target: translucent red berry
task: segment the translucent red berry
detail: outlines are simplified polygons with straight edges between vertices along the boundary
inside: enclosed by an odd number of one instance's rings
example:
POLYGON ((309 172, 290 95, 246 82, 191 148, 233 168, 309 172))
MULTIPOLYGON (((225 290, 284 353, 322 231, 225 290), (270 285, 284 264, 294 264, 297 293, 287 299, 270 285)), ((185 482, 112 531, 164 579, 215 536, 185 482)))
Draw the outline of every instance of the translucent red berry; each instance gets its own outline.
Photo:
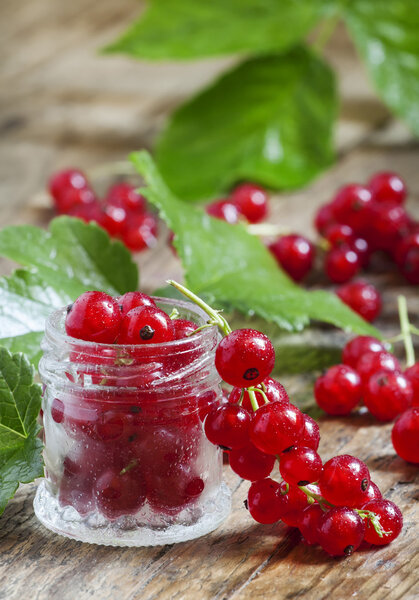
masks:
POLYGON ((392 431, 392 443, 397 454, 404 460, 415 464, 419 464, 419 407, 415 406, 407 410, 399 416, 394 425, 392 431))
POLYGON ((336 220, 333 213, 333 208, 331 204, 325 204, 320 207, 317 212, 315 216, 314 224, 316 229, 320 235, 324 235, 326 231, 329 226, 336 223, 336 220))
POLYGON ((288 525, 292 527, 298 527, 301 519, 301 513, 308 505, 308 497, 297 485, 289 484, 284 481, 280 484, 282 511, 281 520, 288 525))
POLYGON ((419 285, 419 250, 418 246, 413 248, 410 248, 406 254, 404 261, 401 267, 401 272, 405 278, 410 284, 415 285, 419 285))
POLYGON ((381 421, 391 421, 411 406, 413 395, 413 390, 411 385, 407 378, 400 373, 378 371, 371 376, 364 386, 364 402, 371 414, 381 421))
POLYGON ((315 254, 314 247, 308 239, 299 235, 294 234, 281 237, 275 242, 270 245, 269 249, 285 272, 289 274, 292 279, 297 282, 301 281, 308 273, 312 269, 315 254))
POLYGON ((236 187, 231 194, 231 198, 233 202, 237 207, 240 214, 244 216, 249 223, 256 223, 262 221, 267 216, 268 210, 268 195, 264 189, 254 184, 249 183, 245 183, 236 187))
POLYGON ((318 526, 318 540, 321 546, 326 552, 332 556, 350 556, 359 547, 363 540, 365 531, 365 525, 362 518, 352 509, 343 506, 333 508, 319 519, 318 526))
POLYGON ((377 339, 370 336, 357 336, 351 340, 345 345, 342 356, 342 362, 348 365, 354 369, 356 369, 357 364, 362 356, 367 353, 376 353, 385 351, 385 346, 377 339))
POLYGON ((239 219, 239 211, 235 203, 228 199, 223 199, 214 202, 206 206, 206 212, 213 217, 218 219, 223 220, 230 224, 234 224, 238 223, 239 219))
POLYGON ((249 489, 247 503, 247 507, 253 519, 260 523, 269 524, 277 522, 281 517, 283 509, 281 499, 280 484, 273 480, 268 478, 253 482, 249 489))
POLYGON ((375 514, 381 527, 381 536, 375 529, 370 519, 365 519, 365 532, 364 539, 371 544, 378 545, 385 545, 397 538, 401 531, 403 526, 403 517, 401 512, 396 504, 388 500, 380 498, 369 502, 362 507, 363 510, 368 510, 375 514))
POLYGON ((173 324, 175 339, 182 339, 192 334, 198 327, 194 322, 184 319, 179 318, 173 320, 173 324))
POLYGON ((368 183, 368 187, 372 194, 373 200, 376 202, 384 202, 391 201, 399 204, 403 204, 405 200, 407 191, 405 183, 396 173, 390 172, 380 172, 372 176, 368 183))
POLYGON ((82 294, 73 304, 69 306, 65 322, 65 327, 67 335, 75 338, 100 343, 114 343, 119 332, 122 320, 121 310, 116 300, 107 294, 97 291, 90 291, 82 294))
POLYGON ((380 352, 368 352, 362 355, 356 365, 356 369, 361 378, 361 383, 366 384, 370 377, 379 371, 392 372, 401 372, 401 367, 399 362, 393 354, 385 351, 380 352))
POLYGON ((166 342, 173 340, 174 336, 173 323, 167 314, 163 311, 154 306, 146 306, 142 305, 130 310, 123 318, 118 339, 118 344, 152 344, 166 342))
POLYGON ((108 204, 112 204, 115 206, 120 206, 129 211, 140 213, 145 211, 146 207, 146 202, 144 197, 136 192, 134 186, 124 182, 113 185, 108 191, 105 200, 108 204))
POLYGON ((317 404, 327 413, 333 415, 348 415, 356 405, 360 402, 362 395, 362 389, 360 377, 356 371, 347 365, 342 364, 333 366, 327 370, 325 374, 321 376, 315 381, 314 394, 317 404))
POLYGON ((285 481, 291 484, 299 486, 304 486, 310 483, 317 481, 320 475, 322 468, 322 462, 320 457, 314 449, 298 445, 287 449, 281 453, 279 466, 281 475, 285 481))
POLYGON ((260 332, 252 329, 239 329, 234 331, 222 339, 216 350, 215 361, 215 365, 220 376, 225 382, 233 386, 241 388, 252 386, 259 384, 270 374, 273 369, 275 361, 275 352, 271 342, 267 336, 260 332))
POLYGON ((99 215, 99 204, 93 192, 90 188, 69 188, 68 190, 63 190, 56 204, 57 211, 60 213, 67 214, 71 216, 77 216, 80 218, 84 211, 88 210, 91 212, 94 207, 99 215))
POLYGON ((149 247, 153 247, 156 243, 157 237, 157 221, 155 216, 150 213, 135 214, 130 218, 128 223, 122 234, 122 240, 127 247, 134 252, 142 250, 149 247))
POLYGON ((358 281, 350 282, 343 285, 336 290, 336 294, 340 297, 341 300, 361 316, 368 322, 373 322, 379 315, 381 311, 382 305, 381 297, 377 289, 373 285, 359 279, 358 281))
POLYGON ((117 300, 123 314, 124 315, 128 313, 132 309, 141 306, 156 306, 155 302, 151 297, 144 293, 137 291, 133 292, 128 292, 118 298, 117 300))
POLYGON ((298 440, 298 444, 304 446, 317 450, 319 446, 320 440, 320 432, 319 427, 316 421, 308 415, 303 413, 304 426, 299 439, 298 440))
POLYGON ((204 426, 205 433, 210 442, 228 449, 236 449, 246 447, 249 443, 249 430, 251 422, 251 414, 243 408, 234 404, 228 403, 212 409, 207 415, 204 426))
POLYGON ((340 246, 344 244, 349 245, 354 239, 354 232, 352 228, 345 224, 340 223, 336 223, 327 227, 327 228, 324 234, 325 239, 329 242, 332 247, 336 246, 340 246))
POLYGON ((298 527, 306 543, 311 545, 318 543, 319 535, 318 529, 320 520, 325 512, 317 502, 304 508, 301 515, 298 527))
POLYGON ((49 191, 57 208, 60 209, 61 200, 63 193, 71 189, 81 189, 90 188, 86 177, 84 173, 77 169, 65 169, 52 175, 48 183, 49 191))
POLYGON ((258 409, 254 415, 250 430, 250 438, 253 444, 263 452, 274 455, 278 454, 296 443, 299 439, 304 426, 304 420, 301 412, 298 408, 291 404, 282 402, 276 402, 265 405, 258 409))
POLYGON ((244 479, 252 481, 263 479, 269 476, 274 466, 275 461, 275 457, 262 452, 250 443, 246 447, 233 450, 229 453, 229 462, 230 466, 234 472, 244 479))
POLYGON ((375 249, 383 250, 394 251, 402 236, 406 234, 408 230, 408 218, 405 209, 397 203, 391 202, 384 202, 382 203, 373 205, 370 210, 370 224, 366 236, 375 249))
POLYGON ((102 217, 101 222, 102 227, 106 229, 110 236, 118 236, 122 234, 127 226, 128 222, 129 216, 126 209, 121 206, 107 205, 104 210, 102 217))
POLYGON ((344 245, 332 248, 326 255, 325 260, 325 271, 330 280, 336 283, 343 283, 349 280, 357 274, 361 267, 361 262, 357 253, 347 245, 344 245))
MULTIPOLYGON (((284 387, 281 383, 270 377, 268 377, 258 386, 261 390, 264 389, 265 394, 269 402, 273 402, 280 401, 289 402, 289 397, 284 387)), ((253 411, 253 409, 248 392, 240 388, 234 387, 228 398, 228 401, 234 403, 238 403, 241 397, 242 390, 244 392, 241 405, 249 411, 253 411)), ((255 396, 259 407, 265 403, 264 398, 261 393, 255 392, 255 396)))
POLYGON ((94 491, 98 507, 101 513, 111 520, 127 514, 133 514, 139 510, 144 503, 146 495, 144 478, 138 466, 128 467, 126 472, 121 472, 110 469, 106 471, 100 476, 96 482, 94 491))
POLYGON ((415 364, 405 370, 404 375, 410 382, 412 386, 413 391, 412 406, 419 406, 419 362, 416 362, 415 364))
POLYGON ((356 507, 361 505, 365 502, 366 494, 370 481, 370 476, 368 468, 362 461, 350 455, 340 455, 334 457, 325 463, 319 479, 319 487, 324 498, 331 503, 340 506, 356 507))
POLYGON ((63 421, 64 417, 64 405, 62 401, 57 398, 54 398, 54 399, 51 406, 51 416, 53 420, 57 423, 61 423, 63 421))
POLYGON ((355 184, 349 184, 339 189, 332 203, 333 209, 333 214, 335 218, 339 223, 343 223, 350 226, 356 233, 361 233, 369 226, 370 222, 369 209, 372 205, 373 201, 371 193, 369 189, 363 186, 355 184))
POLYGON ((370 483, 368 487, 366 492, 367 500, 368 502, 372 500, 380 499, 382 496, 381 492, 378 487, 374 482, 370 481, 370 483))

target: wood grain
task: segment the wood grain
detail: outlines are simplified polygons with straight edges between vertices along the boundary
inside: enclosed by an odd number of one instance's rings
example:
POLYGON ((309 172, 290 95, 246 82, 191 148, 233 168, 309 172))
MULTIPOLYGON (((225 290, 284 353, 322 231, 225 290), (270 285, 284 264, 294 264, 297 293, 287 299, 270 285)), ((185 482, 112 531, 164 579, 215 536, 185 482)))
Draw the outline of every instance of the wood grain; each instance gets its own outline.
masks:
MULTIPOLYGON (((298 532, 282 525, 264 526, 253 523, 243 505, 248 485, 226 469, 225 477, 233 492, 233 512, 221 529, 203 538, 183 544, 144 549, 121 549, 86 545, 54 535, 37 523, 32 508, 35 484, 22 486, 0 520, 0 599, 70 600, 77 599, 212 600, 283 598, 327 599, 410 600, 419 597, 418 570, 418 470, 395 456, 390 440, 390 425, 379 425, 362 411, 350 419, 323 418, 320 422, 322 436, 321 453, 325 460, 338 453, 353 453, 367 462, 373 477, 386 497, 400 504, 406 523, 398 541, 375 551, 365 547, 347 560, 332 560, 318 549, 301 544, 298 532)), ((124 29, 144 5, 133 0, 74 1, 66 3, 49 0, 17 0, 0 4, 1 41, 0 52, 0 197, 1 225, 23 223, 46 225, 52 213, 37 200, 49 174, 59 167, 73 165, 88 168, 124 158, 130 150, 149 146, 169 111, 231 63, 232 59, 182 63, 140 63, 121 56, 101 57, 97 51, 124 29)), ((336 165, 306 189, 274 197, 271 221, 313 235, 311 223, 316 207, 330 198, 335 188, 351 180, 363 181, 378 169, 395 169, 410 183, 409 209, 419 217, 419 148, 402 124, 394 121, 374 96, 344 32, 339 30, 326 50, 327 58, 338 71, 342 102, 341 117, 336 134, 339 157, 336 165)), ((384 293, 384 313, 378 325, 390 335, 397 331, 396 298, 399 293, 407 294, 412 315, 419 315, 419 295, 384 264, 376 264, 373 279, 384 293)), ((169 277, 181 278, 181 267, 166 246, 164 226, 156 249, 138 255, 143 288, 151 291, 169 277)), ((294 398, 311 401, 313 374, 284 377, 284 383, 294 398)), ((11 265, 2 262, 0 269, 7 272, 11 265)))

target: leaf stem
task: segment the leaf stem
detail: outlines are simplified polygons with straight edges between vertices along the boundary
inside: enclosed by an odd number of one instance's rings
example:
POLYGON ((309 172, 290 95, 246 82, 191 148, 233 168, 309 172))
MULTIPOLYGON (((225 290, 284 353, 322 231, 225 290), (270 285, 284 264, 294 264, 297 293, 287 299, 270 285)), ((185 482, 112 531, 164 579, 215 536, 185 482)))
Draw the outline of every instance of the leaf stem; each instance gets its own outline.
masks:
POLYGON ((401 330, 403 338, 405 348, 406 358, 406 366, 411 367, 415 362, 415 357, 413 343, 411 335, 411 327, 409 322, 406 297, 402 296, 398 296, 398 308, 401 330))

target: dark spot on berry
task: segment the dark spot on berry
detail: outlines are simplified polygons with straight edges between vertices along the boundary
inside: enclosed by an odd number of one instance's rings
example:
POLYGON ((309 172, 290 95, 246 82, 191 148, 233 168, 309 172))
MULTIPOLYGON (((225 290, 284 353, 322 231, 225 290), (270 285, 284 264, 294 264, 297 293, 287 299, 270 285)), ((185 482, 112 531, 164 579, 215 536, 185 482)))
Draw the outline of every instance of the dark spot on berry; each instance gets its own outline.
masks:
POLYGON ((354 550, 354 546, 352 545, 348 545, 346 548, 345 546, 344 553, 347 557, 348 556, 352 555, 354 550))
POLYGON ((124 305, 120 304, 118 305, 121 312, 123 312, 123 306, 124 305))
POLYGON ((291 446, 283 450, 282 453, 286 453, 292 450, 294 447, 292 444, 291 446))
POLYGON ((153 338, 155 331, 151 326, 147 325, 146 325, 140 330, 139 335, 142 340, 149 340, 153 338))
POLYGON ((128 437, 128 441, 131 442, 135 441, 138 437, 138 434, 134 433, 136 434, 133 434, 128 437))
POLYGON ((220 447, 223 451, 227 452, 230 452, 231 450, 231 448, 225 446, 219 445, 219 449, 220 447))
POLYGON ((385 386, 388 382, 387 376, 386 375, 382 375, 377 378, 377 382, 380 387, 385 386))
POLYGON ((248 509, 248 502, 246 498, 243 503, 246 509, 247 511, 248 509))
POLYGON ((69 314, 71 311, 73 307, 73 304, 75 303, 72 303, 68 305, 66 309, 67 314, 69 314))
POLYGON ((136 414, 140 412, 141 412, 141 408, 138 406, 133 405, 133 406, 130 407, 130 411, 131 413, 136 414))
POLYGON ((250 381, 256 379, 258 376, 259 378, 259 373, 258 369, 254 368, 250 368, 246 370, 243 376, 243 377, 246 381, 250 381))
POLYGON ((366 491, 369 485, 369 483, 367 479, 363 479, 361 483, 361 489, 362 491, 366 491))
POLYGON ((298 482, 298 486, 305 486, 309 484, 309 481, 307 480, 302 480, 298 482))

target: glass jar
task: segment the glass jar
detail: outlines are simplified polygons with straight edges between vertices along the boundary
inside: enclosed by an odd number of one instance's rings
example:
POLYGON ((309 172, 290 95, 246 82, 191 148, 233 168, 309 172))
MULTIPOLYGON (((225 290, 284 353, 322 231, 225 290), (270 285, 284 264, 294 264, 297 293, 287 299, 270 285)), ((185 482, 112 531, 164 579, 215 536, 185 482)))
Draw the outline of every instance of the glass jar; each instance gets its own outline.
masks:
MULTIPOLYGON (((216 327, 208 327, 190 337, 162 344, 134 345, 109 345, 77 340, 66 335, 64 325, 66 308, 53 313, 47 321, 39 370, 44 387, 43 408, 45 478, 38 487, 34 505, 36 515, 45 526, 59 534, 92 543, 123 546, 141 546, 174 543, 196 538, 213 530, 228 516, 230 509, 230 492, 222 481, 222 451, 206 439, 202 423, 209 409, 221 400, 220 380, 214 365, 214 356, 219 334, 216 327)), ((157 305, 169 314, 175 307, 181 316, 203 326, 209 316, 191 303, 155 298, 157 305)))

